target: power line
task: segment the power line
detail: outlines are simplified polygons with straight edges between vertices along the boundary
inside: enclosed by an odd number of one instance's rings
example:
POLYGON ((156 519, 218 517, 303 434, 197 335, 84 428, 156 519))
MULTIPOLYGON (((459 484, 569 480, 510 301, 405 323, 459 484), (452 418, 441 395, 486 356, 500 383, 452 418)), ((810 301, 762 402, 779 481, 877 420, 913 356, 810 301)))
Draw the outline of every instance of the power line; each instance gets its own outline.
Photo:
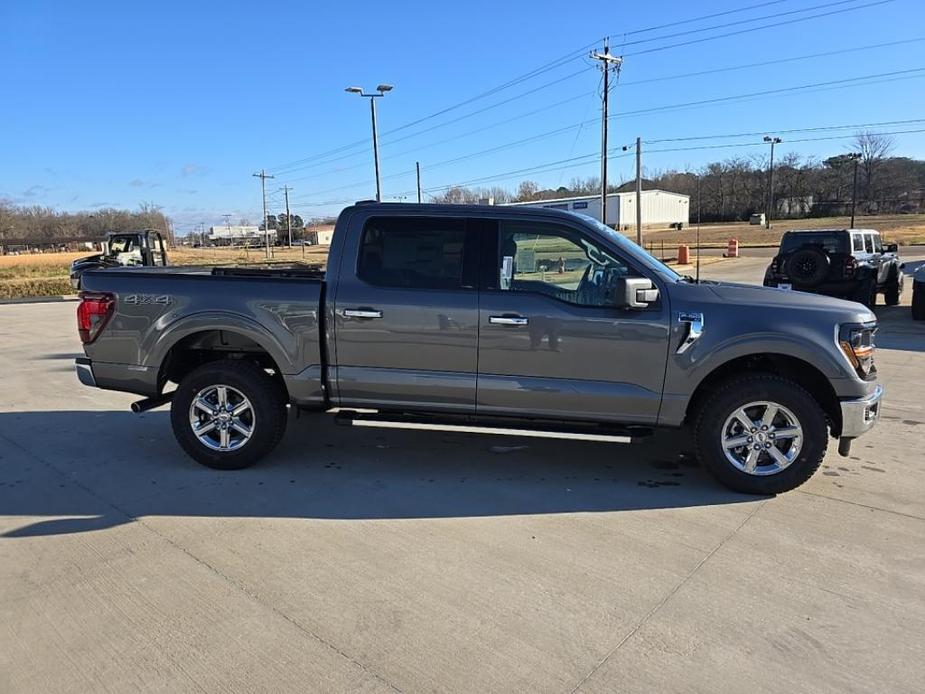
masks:
MULTIPOLYGON (((444 114, 555 69, 580 58, 585 51, 599 43, 599 39, 591 43, 493 88, 462 101, 389 131, 383 135, 395 133, 444 114)), ((804 17, 800 17, 782 22, 760 26, 676 44, 644 50, 631 55, 639 54, 728 37, 734 35, 832 15, 888 3, 896 0, 880 0, 867 4, 804 17)), ((314 155, 276 166, 270 169, 279 173, 295 166, 349 150, 366 144, 366 138, 314 155)), ((771 1, 756 4, 719 13, 714 13, 662 25, 657 28, 666 28, 683 24, 688 24, 710 18, 756 9, 778 3, 771 1)), ((838 0, 839 1, 816 7, 818 8, 838 5, 857 0, 838 0)), ((625 35, 653 30, 653 27, 624 33, 625 35)), ((715 29, 714 27, 697 30, 704 31, 715 29)), ((801 11, 809 11, 816 8, 807 8, 801 11)))
MULTIPOLYGON (((925 41, 925 37, 914 38, 855 47, 833 51, 739 65, 636 81, 623 81, 617 86, 622 87, 654 82, 708 75, 723 72, 764 66, 873 49, 925 41)), ((591 91, 576 95, 512 117, 503 119, 482 127, 393 154, 390 159, 434 147, 538 114, 578 100, 595 93, 591 91)), ((518 95, 454 119, 388 142, 386 144, 394 144, 449 125, 515 100, 523 95, 518 95)), ((358 168, 367 164, 358 164, 352 166, 331 170, 286 180, 297 181, 322 177, 334 173, 340 173, 358 168)), ((365 151, 351 153, 326 161, 317 162, 293 169, 292 172, 324 165, 365 154, 365 151)), ((565 80, 561 78, 536 88, 531 92, 565 80)), ((586 68, 578 73, 572 73, 565 78, 584 73, 586 68)), ((580 125, 588 125, 591 121, 584 120, 580 125)))
MULTIPOLYGON (((905 119, 907 120, 886 121, 867 123, 859 123, 836 126, 820 126, 807 128, 775 129, 775 134, 781 134, 833 130, 853 129, 875 127, 890 125, 901 125, 917 123, 925 123, 925 119, 905 119)), ((678 142, 736 137, 761 136, 771 131, 771 129, 741 133, 707 135, 672 138, 664 138, 643 141, 647 144, 656 144, 666 142, 678 142)))
POLYGON ((817 14, 749 28, 708 37, 651 48, 623 55, 625 57, 636 56, 669 49, 691 45, 704 42, 743 34, 770 28, 774 28, 819 18, 841 14, 853 11, 895 2, 897 0, 878 0, 866 4, 817 14))
MULTIPOLYGON (((428 193, 444 190, 455 187, 460 187, 532 173, 539 173, 549 169, 554 169, 563 164, 573 167, 590 165, 599 155, 598 151, 588 154, 497 174, 480 177, 461 182, 424 189, 428 193)), ((765 146, 765 142, 746 142, 744 143, 730 143, 718 145, 708 145, 689 147, 666 148, 647 151, 651 153, 662 153, 742 147, 765 146)), ((815 137, 788 140, 787 144, 845 139, 845 135, 815 137)), ((920 133, 925 132, 925 128, 870 133, 879 136, 920 133)), ((613 154, 618 154, 612 158, 624 158, 635 156, 635 152, 619 154, 620 147, 609 150, 613 154)))
POLYGON ((925 41, 925 37, 914 38, 847 48, 837 50, 778 59, 692 72, 683 73, 640 80, 621 81, 620 86, 622 87, 703 76, 713 74, 757 67, 761 67, 816 58, 826 57, 885 47, 891 47, 911 43, 925 41))
POLYGON ((732 22, 694 29, 689 29, 671 34, 642 39, 623 43, 623 47, 667 39, 719 29, 786 16, 808 12, 819 9, 823 9, 858 2, 858 0, 836 0, 833 2, 829 2, 818 5, 763 16, 737 20, 732 22))
MULTIPOLYGON (((648 108, 618 113, 609 118, 614 119, 642 115, 658 111, 675 111, 687 108, 711 105, 733 101, 786 93, 835 88, 844 88, 860 81, 871 85, 871 80, 886 77, 905 79, 924 76, 925 67, 921 67, 842 79, 747 93, 648 108)), ((428 170, 517 146, 530 142, 548 138, 594 122, 593 119, 560 128, 514 142, 501 145, 428 165, 428 170)), ((347 190, 369 184, 364 181, 316 191, 316 194, 347 190)), ((409 175, 414 171, 404 171, 387 176, 391 179, 409 175)))

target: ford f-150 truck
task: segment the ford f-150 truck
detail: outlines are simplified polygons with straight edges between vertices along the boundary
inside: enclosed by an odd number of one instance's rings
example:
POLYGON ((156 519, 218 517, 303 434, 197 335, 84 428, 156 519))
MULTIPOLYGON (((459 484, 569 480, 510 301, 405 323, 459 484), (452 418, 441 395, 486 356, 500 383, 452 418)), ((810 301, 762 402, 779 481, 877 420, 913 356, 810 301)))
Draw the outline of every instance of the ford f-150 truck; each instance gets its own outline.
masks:
POLYGON ((86 272, 77 319, 86 357, 77 359, 77 373, 83 384, 145 396, 132 407, 138 412, 170 402, 172 428, 182 448, 198 462, 219 469, 243 469, 269 453, 284 435, 288 407, 329 410, 348 425, 462 431, 628 443, 662 427, 690 426, 699 459, 719 480, 735 490, 763 494, 787 491, 806 481, 819 467, 831 435, 845 456, 852 441, 877 423, 882 392, 874 363, 875 315, 859 303, 757 286, 695 281, 674 272, 618 233, 588 217, 546 208, 357 203, 339 215, 325 273, 297 266, 257 268, 150 268, 86 272))

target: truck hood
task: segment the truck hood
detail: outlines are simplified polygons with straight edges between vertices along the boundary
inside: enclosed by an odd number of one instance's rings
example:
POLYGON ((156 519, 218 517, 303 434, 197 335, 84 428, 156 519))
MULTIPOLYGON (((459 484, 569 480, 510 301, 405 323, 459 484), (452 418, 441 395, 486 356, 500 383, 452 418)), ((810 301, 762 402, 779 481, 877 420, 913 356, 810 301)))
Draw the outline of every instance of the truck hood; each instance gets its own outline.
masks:
POLYGON ((841 315, 840 322, 868 322, 876 320, 876 316, 870 309, 859 303, 811 293, 737 283, 717 282, 708 284, 713 293, 724 303, 768 308, 783 309, 790 311, 815 311, 841 315))

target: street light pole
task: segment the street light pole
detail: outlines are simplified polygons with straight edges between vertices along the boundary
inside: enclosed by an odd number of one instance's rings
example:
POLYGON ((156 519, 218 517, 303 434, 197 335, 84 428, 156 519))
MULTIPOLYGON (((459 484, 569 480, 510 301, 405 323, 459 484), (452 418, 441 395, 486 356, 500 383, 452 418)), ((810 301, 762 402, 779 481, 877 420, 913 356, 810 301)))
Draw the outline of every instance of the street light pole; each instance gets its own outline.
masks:
POLYGON ((770 144, 770 156, 768 178, 767 205, 766 220, 766 229, 770 229, 773 203, 773 172, 774 150, 775 145, 782 142, 781 138, 777 137, 764 136, 763 141, 770 144))
POLYGON ((858 166, 862 155, 859 153, 851 153, 847 157, 854 162, 853 179, 853 187, 851 207, 851 217, 850 228, 854 228, 855 224, 856 199, 857 195, 858 175, 858 166))
POLYGON ((359 87, 349 87, 344 90, 348 92, 358 94, 363 97, 369 98, 370 102, 373 148, 376 189, 376 198, 377 202, 381 202, 381 187, 379 161, 379 148, 377 126, 377 114, 375 102, 377 98, 380 98, 393 89, 393 86, 388 84, 381 84, 376 87, 377 93, 366 93, 359 87))

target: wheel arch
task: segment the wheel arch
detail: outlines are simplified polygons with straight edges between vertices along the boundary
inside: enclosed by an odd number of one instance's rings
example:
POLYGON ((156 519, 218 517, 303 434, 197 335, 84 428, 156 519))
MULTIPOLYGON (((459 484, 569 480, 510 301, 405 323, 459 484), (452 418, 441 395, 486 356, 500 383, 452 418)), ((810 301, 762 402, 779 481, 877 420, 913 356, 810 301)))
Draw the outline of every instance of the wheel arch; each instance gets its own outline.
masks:
POLYGON ((732 358, 715 367, 701 379, 688 402, 685 413, 685 422, 692 422, 700 408, 711 392, 724 382, 746 373, 770 373, 790 380, 808 391, 824 411, 829 422, 833 436, 838 436, 842 428, 841 409, 838 397, 828 377, 817 367, 801 358, 786 354, 776 353, 755 353, 732 358))
POLYGON ((173 331, 171 340, 159 342, 158 392, 169 380, 178 383, 191 371, 206 363, 231 359, 240 359, 256 364, 261 368, 271 372, 288 397, 283 370, 288 364, 281 349, 274 348, 271 336, 239 326, 230 329, 198 326, 197 328, 173 331))

